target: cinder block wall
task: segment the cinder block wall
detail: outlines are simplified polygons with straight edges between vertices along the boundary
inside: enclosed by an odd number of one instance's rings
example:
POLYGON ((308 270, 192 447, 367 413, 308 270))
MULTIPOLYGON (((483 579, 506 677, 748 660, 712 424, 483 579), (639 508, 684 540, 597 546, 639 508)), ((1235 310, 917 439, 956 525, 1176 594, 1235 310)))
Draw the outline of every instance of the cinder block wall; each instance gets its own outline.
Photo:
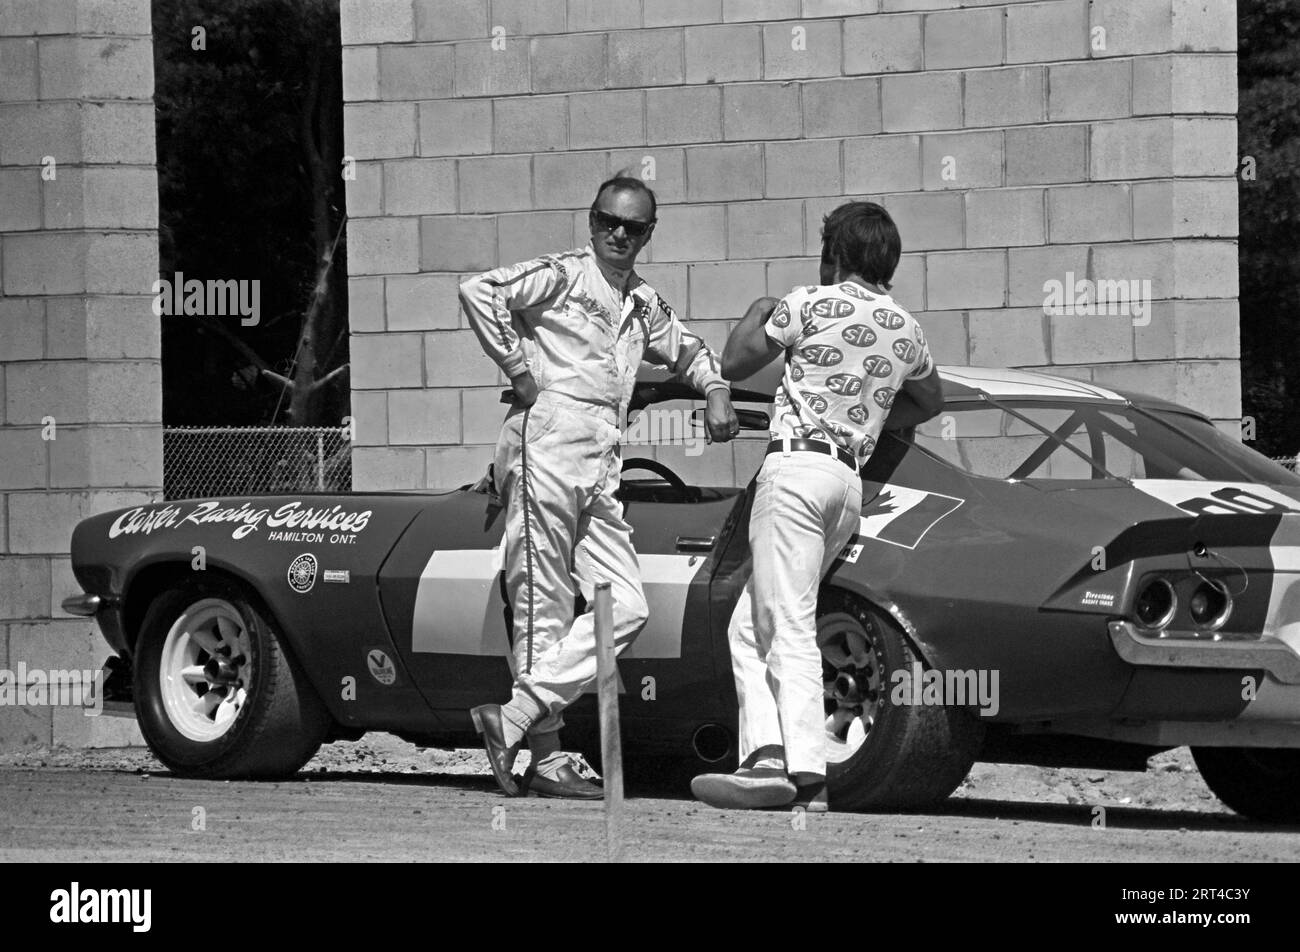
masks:
MULTIPOLYGON (((98 670, 109 651, 92 622, 62 613, 61 599, 79 591, 70 571, 69 542, 75 522, 95 512, 147 501, 162 485, 160 341, 158 319, 151 311, 151 283, 158 277, 158 221, 150 6, 148 0, 2 0, 0 7, 0 413, 0 669, 98 670)), ((0 706, 0 750, 37 743, 109 747, 141 740, 133 720, 106 716, 91 718, 74 708, 0 706)))
MULTIPOLYGON (((1039 368, 1174 398, 1208 413, 1235 434, 1240 411, 1237 281, 1235 2, 1220 0, 342 0, 346 149, 358 162, 348 189, 353 405, 359 426, 353 478, 357 489, 444 489, 483 472, 501 420, 500 378, 458 313, 455 290, 459 275, 586 242, 586 212, 595 182, 624 166, 653 176, 662 220, 641 271, 709 341, 720 344, 749 299, 815 280, 820 217, 848 196, 883 201, 899 221, 906 249, 894 294, 921 318, 941 363, 1039 368), (1053 316, 1045 312, 1046 282, 1076 279, 1150 281, 1155 304, 1147 316, 1053 316)), ((684 459, 681 446, 653 451, 692 478, 725 484, 745 482, 758 464, 758 441, 748 440, 684 459)))

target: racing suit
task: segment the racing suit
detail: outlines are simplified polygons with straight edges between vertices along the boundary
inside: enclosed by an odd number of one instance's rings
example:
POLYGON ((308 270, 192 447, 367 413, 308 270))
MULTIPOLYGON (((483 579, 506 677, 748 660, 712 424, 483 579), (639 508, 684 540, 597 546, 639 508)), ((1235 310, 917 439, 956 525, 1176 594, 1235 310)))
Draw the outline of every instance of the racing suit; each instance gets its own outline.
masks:
POLYGON ((637 559, 621 503, 614 497, 620 483, 620 431, 642 359, 668 367, 702 394, 728 388, 713 354, 700 338, 688 332, 659 295, 633 272, 609 268, 589 246, 489 271, 460 285, 461 304, 486 353, 510 378, 530 370, 539 390, 534 405, 508 411, 493 461, 496 487, 506 507, 504 566, 506 599, 513 612, 512 665, 514 696, 505 710, 527 711, 531 724, 516 724, 533 737, 559 730, 562 710, 593 682, 597 672, 593 612, 574 617, 575 577, 585 589, 597 580, 611 582, 615 650, 620 652, 633 641, 649 617, 637 559))

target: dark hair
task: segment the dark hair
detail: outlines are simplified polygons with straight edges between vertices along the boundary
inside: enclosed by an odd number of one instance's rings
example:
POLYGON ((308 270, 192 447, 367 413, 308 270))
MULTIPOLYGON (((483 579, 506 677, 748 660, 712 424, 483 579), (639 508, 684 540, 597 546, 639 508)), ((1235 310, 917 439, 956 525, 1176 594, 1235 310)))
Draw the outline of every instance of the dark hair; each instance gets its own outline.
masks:
POLYGON ((617 191, 630 191, 643 193, 648 197, 651 205, 651 221, 655 221, 657 217, 657 203, 654 191, 641 179, 624 173, 620 173, 605 181, 599 186, 591 207, 591 211, 595 211, 600 198, 607 189, 613 189, 617 191))
POLYGON ((835 264, 844 272, 857 274, 867 281, 888 290, 901 255, 901 240, 897 227, 886 209, 874 202, 854 201, 839 206, 824 217, 822 233, 822 261, 835 264))

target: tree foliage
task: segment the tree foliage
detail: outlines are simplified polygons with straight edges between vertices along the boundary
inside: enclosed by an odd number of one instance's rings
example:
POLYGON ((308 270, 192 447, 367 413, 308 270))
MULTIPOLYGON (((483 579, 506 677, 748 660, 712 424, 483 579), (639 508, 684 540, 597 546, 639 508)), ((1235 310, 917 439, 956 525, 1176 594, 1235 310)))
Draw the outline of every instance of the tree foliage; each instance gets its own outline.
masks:
POLYGON ((346 271, 341 233, 345 208, 342 178, 342 106, 338 0, 155 0, 153 5, 162 276, 183 272, 186 279, 260 280, 260 323, 245 328, 237 317, 163 317, 164 420, 170 425, 284 423, 297 425, 336 424, 348 413, 346 271))

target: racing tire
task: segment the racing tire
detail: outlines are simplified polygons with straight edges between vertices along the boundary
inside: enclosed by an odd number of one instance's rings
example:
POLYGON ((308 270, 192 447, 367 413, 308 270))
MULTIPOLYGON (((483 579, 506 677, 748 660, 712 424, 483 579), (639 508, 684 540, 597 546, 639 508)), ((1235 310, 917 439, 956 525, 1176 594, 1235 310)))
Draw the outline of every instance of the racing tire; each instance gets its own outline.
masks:
POLYGON ((824 590, 818 605, 818 642, 823 654, 823 678, 827 685, 828 736, 845 736, 844 757, 829 762, 827 780, 830 805, 836 811, 914 810, 932 807, 948 798, 964 779, 979 754, 985 728, 965 706, 891 704, 892 672, 917 670, 912 665, 925 662, 887 615, 840 590, 824 590), (851 673, 855 683, 849 699, 830 697, 836 675, 851 673))
POLYGON ((1234 812, 1253 819, 1273 823, 1300 823, 1300 749, 1193 747, 1192 754, 1203 779, 1212 792, 1234 812))
POLYGON ((168 769, 180 776, 214 779, 281 778, 294 774, 315 754, 330 730, 332 719, 259 600, 236 580, 213 576, 191 579, 162 593, 150 605, 140 630, 134 668, 134 693, 139 726, 151 750, 168 769))

